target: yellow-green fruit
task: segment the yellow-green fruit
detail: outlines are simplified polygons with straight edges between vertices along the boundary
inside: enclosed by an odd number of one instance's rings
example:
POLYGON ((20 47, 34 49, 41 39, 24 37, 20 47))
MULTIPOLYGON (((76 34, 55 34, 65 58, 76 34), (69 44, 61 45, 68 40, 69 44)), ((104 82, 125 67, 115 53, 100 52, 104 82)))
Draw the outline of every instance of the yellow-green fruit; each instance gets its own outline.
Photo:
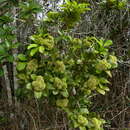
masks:
POLYGON ((103 60, 99 60, 96 66, 96 69, 102 71, 104 71, 111 68, 111 64, 106 61, 108 60, 104 59, 103 60))
POLYGON ((20 73, 16 76, 21 80, 27 80, 27 75, 23 73, 20 73))
POLYGON ((92 118, 92 122, 97 130, 100 129, 102 123, 99 119, 95 118, 92 118))
POLYGON ((81 45, 82 43, 82 41, 80 39, 76 38, 75 37, 72 41, 72 43, 76 45, 76 44, 81 45))
POLYGON ((90 47, 92 43, 93 42, 88 41, 88 39, 83 39, 83 43, 86 47, 90 47))
POLYGON ((54 38, 51 36, 49 34, 47 39, 49 40, 47 46, 48 44, 48 49, 53 49, 54 45, 54 38))
POLYGON ((60 79, 61 78, 55 77, 54 80, 54 87, 58 89, 63 89, 67 88, 67 85, 65 81, 60 79))
POLYGON ((71 58, 68 62, 68 64, 73 65, 75 64, 75 61, 72 59, 71 58))
POLYGON ((50 51, 54 46, 54 41, 48 39, 44 39, 44 45, 47 46, 50 51))
POLYGON ((37 36, 37 39, 36 40, 38 44, 43 45, 44 45, 46 49, 51 50, 54 46, 54 38, 52 36, 48 35, 46 38, 40 37, 42 36, 37 36))
POLYGON ((38 63, 37 59, 33 59, 27 63, 27 65, 26 69, 31 72, 35 72, 36 71, 38 67, 38 63))
POLYGON ((67 99, 59 99, 56 101, 56 105, 59 107, 67 107, 69 102, 69 100, 67 99))
POLYGON ((32 82, 32 84, 34 91, 40 92, 40 91, 44 90, 46 86, 44 80, 42 76, 37 76, 36 80, 32 82))
POLYGON ((86 95, 90 95, 91 94, 91 90, 85 89, 84 92, 86 95))
POLYGON ((51 50, 54 46, 54 41, 53 41, 49 39, 42 39, 39 41, 41 45, 44 45, 47 49, 51 50))
POLYGON ((48 39, 54 43, 54 38, 50 35, 48 35, 48 39))
POLYGON ((80 125, 85 126, 88 124, 88 120, 86 119, 87 118, 81 115, 79 115, 78 118, 78 120, 77 120, 80 125))
POLYGON ((62 82, 62 87, 63 89, 67 88, 67 83, 66 82, 62 82))
POLYGON ((54 87, 60 89, 62 89, 62 84, 63 84, 61 80, 57 77, 55 78, 54 79, 54 87))
POLYGON ((99 82, 96 76, 92 75, 91 75, 88 80, 84 83, 84 88, 88 88, 92 90, 96 89, 96 87, 99 83, 99 82))
POLYGON ((55 70, 62 73, 65 71, 65 66, 63 62, 64 61, 56 61, 55 66, 55 70))

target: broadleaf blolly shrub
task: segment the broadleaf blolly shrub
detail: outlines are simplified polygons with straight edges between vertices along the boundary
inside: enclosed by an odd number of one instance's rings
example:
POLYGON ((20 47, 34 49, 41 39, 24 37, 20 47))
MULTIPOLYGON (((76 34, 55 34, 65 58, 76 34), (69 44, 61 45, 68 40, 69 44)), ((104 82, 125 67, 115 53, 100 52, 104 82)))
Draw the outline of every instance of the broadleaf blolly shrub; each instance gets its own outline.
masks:
MULTIPOLYGON (((110 89, 106 86, 109 84, 108 77, 111 77, 111 69, 117 67, 117 59, 114 54, 109 52, 109 48, 112 44, 112 40, 106 40, 102 38, 91 37, 77 38, 70 35, 69 31, 64 30, 58 31, 56 36, 50 33, 43 33, 39 32, 35 34, 30 37, 30 44, 27 46, 26 53, 18 55, 18 62, 17 66, 19 82, 25 88, 21 88, 28 92, 27 95, 29 98, 34 97, 38 99, 48 99, 48 101, 58 108, 59 108, 66 112, 68 117, 70 126, 76 128, 80 128, 80 130, 88 130, 86 129, 95 130, 102 130, 105 122, 100 116, 95 113, 90 111, 90 107, 92 106, 91 96, 92 97, 96 94, 100 94, 104 95, 110 89)), ((68 13, 68 8, 73 2, 67 0, 66 4, 62 5, 64 6, 63 12, 58 13, 68 13)), ((76 13, 79 9, 80 5, 75 2, 74 13, 76 13)), ((62 19, 62 16, 59 15, 59 22, 66 23, 66 19, 62 19)), ((68 17, 67 23, 73 19, 68 17)), ((73 23, 76 23, 79 19, 76 18, 73 23)), ((67 24, 68 28, 70 27, 70 24, 67 24)), ((52 15, 50 19, 53 19, 52 15)), ((80 12, 83 13, 85 10, 80 12)), ((54 19, 52 22, 56 21, 54 19)), ((71 12, 71 8, 69 11, 71 12)))

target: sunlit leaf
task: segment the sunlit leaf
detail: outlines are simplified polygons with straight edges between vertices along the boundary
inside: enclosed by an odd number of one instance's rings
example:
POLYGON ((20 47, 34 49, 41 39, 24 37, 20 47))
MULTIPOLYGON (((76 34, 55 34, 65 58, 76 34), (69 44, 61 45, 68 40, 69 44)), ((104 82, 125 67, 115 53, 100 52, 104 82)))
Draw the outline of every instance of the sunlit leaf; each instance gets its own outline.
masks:
POLYGON ((20 54, 17 56, 19 60, 24 61, 28 60, 27 59, 25 55, 24 54, 20 54))
POLYGON ((35 48, 39 46, 36 44, 31 44, 26 48, 28 49, 35 48))
POLYGON ((102 89, 98 88, 96 89, 97 91, 98 92, 103 95, 105 95, 105 91, 102 89))
POLYGON ((107 47, 113 44, 114 43, 110 40, 108 40, 104 43, 104 47, 107 47))
POLYGON ((39 47, 39 52, 42 53, 44 52, 45 48, 42 46, 39 47))
POLYGON ((18 71, 20 71, 24 70, 27 64, 26 62, 18 62, 17 66, 16 67, 18 71))
POLYGON ((38 51, 38 48, 33 48, 35 49, 31 49, 30 54, 30 56, 34 56, 38 51))

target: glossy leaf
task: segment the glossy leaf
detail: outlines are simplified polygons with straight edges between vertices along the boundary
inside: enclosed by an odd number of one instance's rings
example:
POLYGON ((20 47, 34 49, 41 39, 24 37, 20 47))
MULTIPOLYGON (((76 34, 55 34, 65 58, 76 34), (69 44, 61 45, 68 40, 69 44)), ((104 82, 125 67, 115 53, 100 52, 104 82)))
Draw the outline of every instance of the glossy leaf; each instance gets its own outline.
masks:
POLYGON ((39 46, 36 44, 30 44, 27 49, 35 48, 39 46))
POLYGON ((18 71, 20 71, 24 70, 27 64, 26 62, 18 62, 17 66, 16 67, 18 71))
POLYGON ((42 46, 39 47, 39 52, 42 53, 44 52, 45 48, 42 46))
POLYGON ((38 51, 38 48, 33 48, 35 49, 31 49, 30 54, 30 56, 34 56, 38 51))
POLYGON ((17 56, 20 61, 26 61, 27 59, 25 55, 24 54, 20 54, 17 56))

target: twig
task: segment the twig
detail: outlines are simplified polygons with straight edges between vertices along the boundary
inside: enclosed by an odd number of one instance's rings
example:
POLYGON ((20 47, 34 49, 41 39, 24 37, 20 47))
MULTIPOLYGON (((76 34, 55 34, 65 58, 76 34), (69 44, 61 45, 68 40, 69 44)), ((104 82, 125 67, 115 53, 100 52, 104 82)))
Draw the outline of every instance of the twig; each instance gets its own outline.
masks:
POLYGON ((118 116, 130 107, 127 107, 121 111, 110 120, 112 120, 118 116))

